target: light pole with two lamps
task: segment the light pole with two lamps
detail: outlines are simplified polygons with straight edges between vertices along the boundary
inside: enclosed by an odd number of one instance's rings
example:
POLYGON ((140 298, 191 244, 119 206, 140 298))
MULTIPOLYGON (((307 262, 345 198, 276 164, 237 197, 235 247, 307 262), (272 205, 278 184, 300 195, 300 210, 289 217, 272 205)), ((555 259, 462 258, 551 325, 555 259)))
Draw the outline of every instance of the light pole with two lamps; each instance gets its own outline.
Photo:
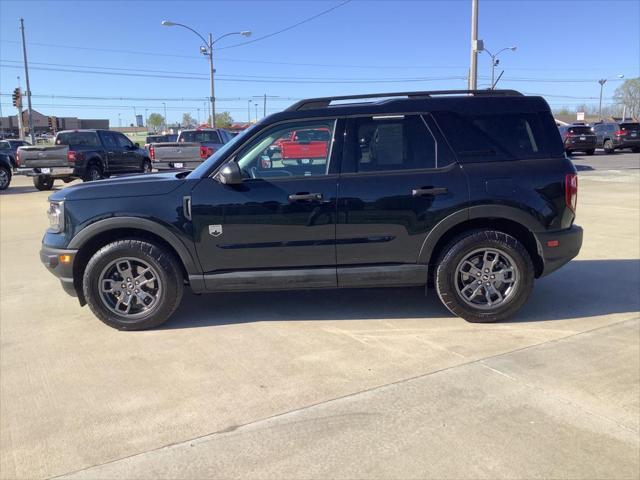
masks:
POLYGON ((504 51, 508 50, 512 51, 516 51, 517 47, 515 45, 510 47, 506 47, 498 51, 497 53, 493 54, 486 48, 482 49, 487 52, 491 58, 492 67, 491 76, 491 85, 490 89, 494 90, 495 86, 495 68, 499 63, 499 59, 497 59, 498 55, 504 51))
POLYGON ((199 37, 204 43, 204 45, 200 47, 200 52, 209 58, 210 80, 210 91, 211 115, 213 127, 216 127, 215 116, 215 104, 214 75, 215 71, 213 63, 213 47, 218 41, 226 37, 234 35, 241 35, 247 37, 251 36, 251 31, 247 31, 231 32, 223 35, 214 40, 211 33, 208 34, 208 40, 202 35, 194 29, 186 25, 166 20, 161 22, 161 24, 168 27, 173 26, 180 26, 191 31, 199 37))

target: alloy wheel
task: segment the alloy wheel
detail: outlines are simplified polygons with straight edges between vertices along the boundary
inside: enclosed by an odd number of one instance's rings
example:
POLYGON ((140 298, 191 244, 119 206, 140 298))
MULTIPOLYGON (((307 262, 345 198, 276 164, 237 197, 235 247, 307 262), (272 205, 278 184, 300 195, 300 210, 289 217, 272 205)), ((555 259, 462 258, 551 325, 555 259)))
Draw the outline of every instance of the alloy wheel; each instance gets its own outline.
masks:
POLYGON ((498 307, 509 301, 516 289, 519 280, 518 270, 514 261, 509 255, 502 251, 490 248, 476 249, 465 256, 459 263, 455 272, 455 282, 458 295, 467 304, 477 309, 490 310, 498 307))
POLYGON ((120 258, 109 263, 102 271, 98 281, 101 301, 112 312, 131 319, 139 318, 146 315, 157 307, 163 293, 162 284, 155 268, 139 258, 120 258))

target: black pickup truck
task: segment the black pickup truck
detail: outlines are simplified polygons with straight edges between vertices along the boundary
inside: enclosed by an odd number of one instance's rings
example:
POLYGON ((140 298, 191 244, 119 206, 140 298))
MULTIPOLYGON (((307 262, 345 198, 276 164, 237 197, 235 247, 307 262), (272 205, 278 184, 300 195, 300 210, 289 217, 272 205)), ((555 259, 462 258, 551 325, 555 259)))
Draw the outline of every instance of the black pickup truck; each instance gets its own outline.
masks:
POLYGON ((24 146, 18 148, 16 160, 19 169, 27 169, 27 175, 33 176, 35 187, 40 190, 48 190, 52 188, 55 179, 61 179, 66 183, 78 178, 88 181, 101 179, 117 173, 151 172, 151 163, 147 151, 132 142, 123 133, 106 130, 71 130, 58 132, 53 146, 24 146))

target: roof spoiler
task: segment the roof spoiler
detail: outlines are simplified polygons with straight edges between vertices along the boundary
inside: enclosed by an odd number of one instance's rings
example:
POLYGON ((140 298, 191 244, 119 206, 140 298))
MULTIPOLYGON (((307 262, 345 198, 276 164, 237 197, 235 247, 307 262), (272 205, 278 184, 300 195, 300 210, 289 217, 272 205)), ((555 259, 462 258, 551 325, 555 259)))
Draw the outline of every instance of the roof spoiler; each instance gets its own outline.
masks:
POLYGON ((430 98, 435 96, 458 95, 481 96, 523 96, 523 94, 514 90, 492 90, 451 90, 429 91, 398 92, 390 93, 363 94, 344 96, 325 97, 306 99, 302 100, 288 107, 285 111, 295 111, 325 108, 331 105, 333 101, 372 99, 384 99, 396 97, 417 98, 430 98))

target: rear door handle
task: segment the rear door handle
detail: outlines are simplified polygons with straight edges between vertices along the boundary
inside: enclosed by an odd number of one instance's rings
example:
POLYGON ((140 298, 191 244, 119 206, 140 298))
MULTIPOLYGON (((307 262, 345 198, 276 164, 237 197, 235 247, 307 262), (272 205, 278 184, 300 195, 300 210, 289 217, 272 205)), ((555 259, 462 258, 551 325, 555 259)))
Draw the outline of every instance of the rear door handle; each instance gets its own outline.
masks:
POLYGON ((420 196, 435 195, 439 195, 446 194, 449 190, 445 187, 428 187, 422 188, 412 189, 412 196, 416 197, 420 196))
POLYGON ((305 201, 322 201, 323 197, 322 193, 299 193, 295 194, 291 194, 288 198, 290 202, 305 201))

